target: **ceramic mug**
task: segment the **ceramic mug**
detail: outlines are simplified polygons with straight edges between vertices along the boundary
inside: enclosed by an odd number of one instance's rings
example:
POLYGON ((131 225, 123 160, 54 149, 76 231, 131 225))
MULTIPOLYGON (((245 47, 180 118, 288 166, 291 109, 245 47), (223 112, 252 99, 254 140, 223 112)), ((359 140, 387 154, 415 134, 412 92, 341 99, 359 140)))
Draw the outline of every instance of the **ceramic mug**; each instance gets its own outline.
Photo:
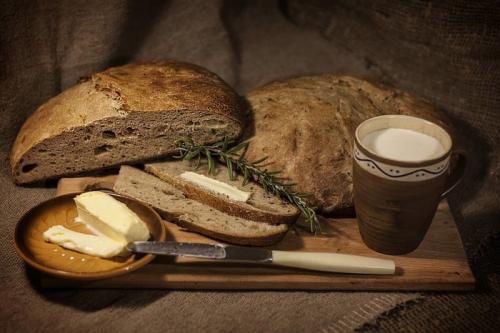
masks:
MULTIPOLYGON (((462 179, 465 172, 466 161, 465 154, 460 151, 452 151, 452 138, 442 127, 423 119, 401 115, 385 115, 366 120, 358 126, 355 133, 353 173, 354 201, 359 229, 363 240, 367 246, 376 251, 387 254, 406 254, 416 249, 424 237, 436 212, 438 205, 462 179), (388 157, 379 150, 375 150, 367 140, 370 133, 379 133, 386 129, 411 130, 428 136, 440 145, 438 153, 423 159, 400 158, 388 157), (456 161, 456 165, 450 170, 450 160, 456 161)), ((403 151, 402 156, 411 157, 412 151, 403 151)), ((389 139, 386 143, 394 142, 389 139)))

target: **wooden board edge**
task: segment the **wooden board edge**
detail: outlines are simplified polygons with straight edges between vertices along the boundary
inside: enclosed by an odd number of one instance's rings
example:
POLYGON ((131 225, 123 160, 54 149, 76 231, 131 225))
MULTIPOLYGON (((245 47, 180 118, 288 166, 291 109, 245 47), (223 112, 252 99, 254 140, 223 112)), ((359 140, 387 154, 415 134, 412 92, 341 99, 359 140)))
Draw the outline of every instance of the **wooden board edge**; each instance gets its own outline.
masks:
POLYGON ((282 291, 306 291, 310 290, 319 291, 345 291, 362 292, 366 291, 389 292, 414 292, 437 291, 473 291, 476 287, 475 281, 472 279, 468 281, 462 281, 454 283, 448 282, 444 283, 436 282, 431 282, 424 286, 411 285, 405 286, 395 286, 389 283, 381 285, 373 285, 360 288, 358 284, 346 283, 338 284, 302 282, 292 283, 261 281, 254 281, 250 284, 243 285, 236 281, 229 283, 225 281, 161 281, 163 280, 150 281, 146 284, 117 283, 116 281, 104 282, 80 282, 43 277, 41 280, 41 287, 45 289, 69 289, 73 288, 92 289, 154 289, 187 290, 240 290, 263 291, 281 290, 282 291))

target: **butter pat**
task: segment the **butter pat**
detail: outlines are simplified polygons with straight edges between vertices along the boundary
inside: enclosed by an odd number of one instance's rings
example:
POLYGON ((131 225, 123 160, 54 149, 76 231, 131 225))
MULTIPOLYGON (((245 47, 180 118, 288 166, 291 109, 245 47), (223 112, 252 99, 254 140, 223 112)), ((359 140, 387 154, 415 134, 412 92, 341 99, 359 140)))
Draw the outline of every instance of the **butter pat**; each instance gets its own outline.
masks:
POLYGON ((234 186, 228 184, 217 180, 194 172, 186 171, 181 174, 180 177, 185 180, 192 183, 204 188, 215 193, 226 196, 230 199, 235 201, 246 202, 250 197, 251 193, 243 191, 234 186))
POLYGON ((100 236, 85 234, 70 230, 60 225, 49 227, 43 234, 43 238, 47 241, 61 246, 65 248, 95 256, 106 258, 117 256, 124 252, 124 248, 123 244, 100 236))
POLYGON ((85 234, 70 230, 60 225, 53 226, 46 230, 43 234, 45 240, 69 249, 88 254, 105 258, 128 254, 126 247, 129 242, 138 241, 144 241, 148 240, 150 236, 149 229, 136 213, 129 209, 126 205, 107 194, 99 191, 87 192, 76 196, 74 200, 77 206, 78 216, 75 220, 84 224, 94 235, 85 234))
POLYGON ((126 246, 127 243, 134 241, 143 241, 148 240, 150 236, 148 228, 135 212, 129 209, 126 205, 107 194, 98 191, 88 192, 76 196, 74 200, 76 204, 78 212, 78 221, 84 223, 88 229, 98 235, 106 237, 111 239, 126 246))

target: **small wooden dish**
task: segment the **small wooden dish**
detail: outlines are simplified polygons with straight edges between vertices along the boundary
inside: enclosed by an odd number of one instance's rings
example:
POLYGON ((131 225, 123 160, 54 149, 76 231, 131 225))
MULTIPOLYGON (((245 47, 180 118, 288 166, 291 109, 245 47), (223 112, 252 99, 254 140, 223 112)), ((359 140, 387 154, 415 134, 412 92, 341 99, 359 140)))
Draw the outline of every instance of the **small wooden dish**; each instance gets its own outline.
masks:
MULTIPOLYGON (((73 193, 52 198, 34 207, 23 216, 18 223, 15 230, 15 247, 18 254, 29 265, 45 273, 59 277, 78 280, 95 280, 119 276, 136 270, 151 262, 155 256, 150 254, 146 255, 134 254, 128 257, 105 259, 76 252, 45 241, 43 237, 43 232, 53 225, 62 225, 69 229, 79 232, 90 233, 83 224, 74 222, 77 212, 76 206, 73 199, 78 193, 73 193)), ((151 240, 162 241, 166 239, 166 231, 160 216, 150 207, 136 200, 115 194, 108 193, 118 200, 124 203, 140 217, 147 225, 151 234, 151 240)))

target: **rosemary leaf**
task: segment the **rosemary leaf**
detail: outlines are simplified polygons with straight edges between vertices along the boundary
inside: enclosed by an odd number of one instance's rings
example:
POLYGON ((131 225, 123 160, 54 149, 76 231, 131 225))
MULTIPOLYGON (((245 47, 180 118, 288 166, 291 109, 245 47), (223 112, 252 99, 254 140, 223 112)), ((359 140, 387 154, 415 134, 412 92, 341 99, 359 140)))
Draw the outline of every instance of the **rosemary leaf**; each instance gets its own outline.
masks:
POLYGON ((268 156, 264 156, 266 157, 262 157, 262 158, 252 162, 252 164, 257 165, 263 162, 268 159, 268 156))
POLYGON ((247 150, 244 148, 248 147, 249 143, 248 141, 244 141, 226 151, 228 152, 226 153, 231 154, 236 154, 240 151, 244 149, 247 150))
POLYGON ((210 150, 206 149, 202 150, 204 151, 207 159, 208 165, 208 173, 212 175, 215 175, 215 164, 213 158, 212 158, 210 150))
POLYGON ((184 155, 183 159, 189 161, 196 157, 200 155, 199 153, 200 149, 196 149, 194 150, 189 152, 184 155))
POLYGON ((198 154, 198 156, 195 164, 194 167, 195 170, 198 170, 200 165, 201 159, 201 154, 198 154))
POLYGON ((231 160, 230 159, 226 159, 227 166, 230 179, 230 180, 234 180, 235 178, 234 172, 233 169, 233 164, 231 160))
POLYGON ((244 177, 243 182, 243 186, 247 184, 250 180, 250 174, 247 168, 244 168, 243 171, 243 175, 244 177))
POLYGON ((228 137, 226 136, 225 136, 222 142, 223 143, 222 147, 222 151, 226 151, 230 143, 230 141, 228 137))

